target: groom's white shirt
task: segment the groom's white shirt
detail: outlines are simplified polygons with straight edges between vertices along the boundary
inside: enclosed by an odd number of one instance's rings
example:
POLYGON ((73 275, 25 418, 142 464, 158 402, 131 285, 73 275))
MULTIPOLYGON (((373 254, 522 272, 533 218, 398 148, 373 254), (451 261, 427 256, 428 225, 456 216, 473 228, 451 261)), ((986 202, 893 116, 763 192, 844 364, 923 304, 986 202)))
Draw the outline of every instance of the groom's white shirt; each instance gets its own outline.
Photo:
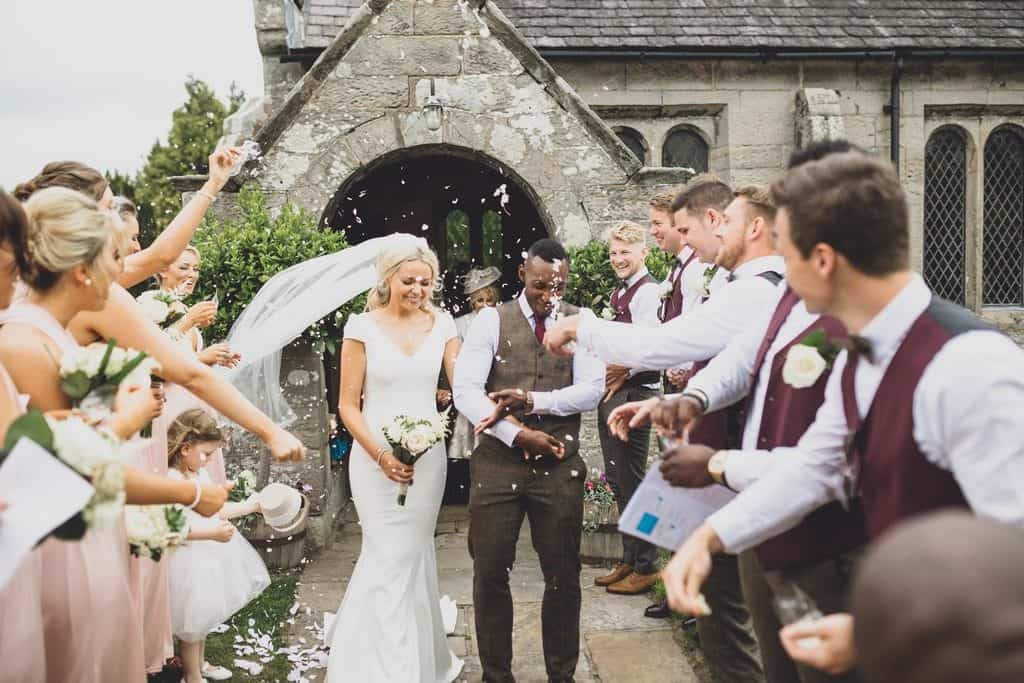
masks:
MULTIPOLYGON (((486 384, 493 362, 502 362, 499 346, 499 318, 496 308, 484 308, 477 315, 470 327, 456 362, 453 386, 454 401, 457 409, 474 425, 493 413, 495 405, 487 396, 486 384)), ((533 414, 567 416, 596 408, 604 394, 605 364, 590 353, 578 351, 573 356, 573 384, 550 392, 533 392, 534 406, 533 414)), ((505 419, 486 431, 510 447, 521 428, 505 419)), ((536 326, 535 315, 522 293, 516 301, 533 330, 536 326)))

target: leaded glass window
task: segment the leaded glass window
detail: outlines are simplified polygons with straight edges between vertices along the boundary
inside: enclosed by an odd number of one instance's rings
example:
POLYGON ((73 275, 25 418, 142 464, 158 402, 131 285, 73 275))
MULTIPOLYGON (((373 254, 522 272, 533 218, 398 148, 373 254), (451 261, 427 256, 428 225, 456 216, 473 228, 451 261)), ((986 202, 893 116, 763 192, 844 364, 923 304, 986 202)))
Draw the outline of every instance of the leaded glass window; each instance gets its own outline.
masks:
POLYGON ((983 304, 988 305, 1024 306, 1024 130, 1014 126, 1006 126, 996 130, 988 137, 984 152, 985 170, 984 174, 983 283, 983 304))
POLYGON ((927 143, 925 151, 924 244, 923 267, 925 280, 935 293, 944 298, 962 304, 965 299, 966 196, 966 182, 967 150, 965 136, 956 127, 943 127, 934 132, 927 143))
POLYGON ((691 168, 697 173, 702 173, 708 171, 708 158, 709 152, 708 145, 700 135, 692 130, 685 128, 681 128, 670 132, 664 143, 662 151, 662 166, 671 167, 691 168))

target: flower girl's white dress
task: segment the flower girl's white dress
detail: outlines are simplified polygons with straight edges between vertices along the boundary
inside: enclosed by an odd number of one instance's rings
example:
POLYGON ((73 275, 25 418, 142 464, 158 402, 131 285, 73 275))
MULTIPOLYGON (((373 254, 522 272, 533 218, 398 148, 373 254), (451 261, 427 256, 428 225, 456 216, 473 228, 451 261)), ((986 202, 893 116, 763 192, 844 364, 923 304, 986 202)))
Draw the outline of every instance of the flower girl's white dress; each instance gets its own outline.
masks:
MULTIPOLYGON (((215 627, 225 621, 269 586, 270 580, 266 567, 259 554, 237 530, 227 543, 209 540, 188 541, 185 545, 170 552, 165 561, 169 561, 170 592, 172 627, 174 635, 189 642, 199 642, 215 627)), ((218 517, 206 518, 190 510, 186 512, 191 530, 205 530, 216 528, 222 521, 218 517)), ((199 470, 200 484, 212 485, 212 481, 206 470, 199 470)), ((180 479, 186 478, 177 470, 173 469, 168 472, 169 477, 180 479)))

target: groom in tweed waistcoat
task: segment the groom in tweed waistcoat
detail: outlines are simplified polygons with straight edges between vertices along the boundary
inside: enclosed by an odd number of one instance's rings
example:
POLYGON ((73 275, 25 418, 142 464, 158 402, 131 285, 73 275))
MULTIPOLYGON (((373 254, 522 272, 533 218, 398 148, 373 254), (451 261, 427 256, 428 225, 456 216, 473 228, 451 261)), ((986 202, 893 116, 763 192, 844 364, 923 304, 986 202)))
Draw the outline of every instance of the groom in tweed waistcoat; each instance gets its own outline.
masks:
POLYGON ((580 413, 597 407, 604 389, 604 364, 585 353, 569 358, 547 354, 541 342, 547 327, 557 316, 575 313, 575 308, 561 302, 568 274, 568 258, 562 245, 548 238, 534 243, 518 273, 525 289, 517 299, 480 312, 470 328, 456 365, 454 388, 456 406, 472 423, 487 427, 471 458, 470 551, 474 561, 474 604, 477 638, 484 682, 511 683, 513 608, 508 575, 514 564, 516 545, 524 517, 529 519, 533 546, 538 553, 545 582, 542 610, 543 647, 548 680, 557 683, 572 682, 579 654, 580 585, 579 581, 583 483, 588 469, 579 454, 580 413))

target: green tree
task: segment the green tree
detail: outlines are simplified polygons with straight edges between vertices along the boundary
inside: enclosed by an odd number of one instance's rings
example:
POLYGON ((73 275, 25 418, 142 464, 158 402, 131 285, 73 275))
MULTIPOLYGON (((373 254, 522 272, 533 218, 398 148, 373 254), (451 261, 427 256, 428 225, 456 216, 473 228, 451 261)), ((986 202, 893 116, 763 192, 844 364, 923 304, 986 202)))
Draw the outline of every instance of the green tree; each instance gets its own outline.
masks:
MULTIPOLYGON (((172 113, 172 124, 165 144, 158 140, 152 146, 144 166, 136 177, 122 187, 140 208, 140 236, 143 244, 149 244, 181 209, 180 194, 170 185, 169 177, 179 175, 202 174, 207 172, 208 158, 222 134, 224 119, 239 108, 245 95, 232 84, 227 103, 221 101, 211 87, 201 80, 191 77, 185 83, 187 101, 172 113)), ((119 174, 107 175, 113 179, 129 181, 119 174)))

